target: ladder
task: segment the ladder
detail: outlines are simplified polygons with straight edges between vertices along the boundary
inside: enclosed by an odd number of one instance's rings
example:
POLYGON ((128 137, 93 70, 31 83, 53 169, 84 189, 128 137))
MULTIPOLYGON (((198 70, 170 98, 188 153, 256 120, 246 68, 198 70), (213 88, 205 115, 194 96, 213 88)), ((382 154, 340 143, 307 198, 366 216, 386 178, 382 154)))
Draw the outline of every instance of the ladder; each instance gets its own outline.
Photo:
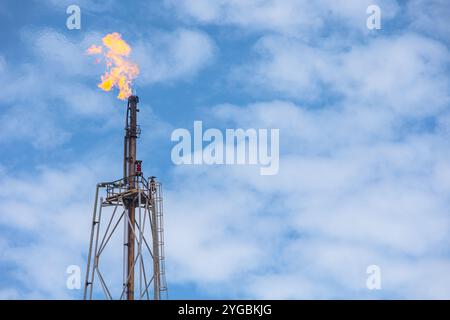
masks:
POLYGON ((163 207, 162 189, 160 183, 155 183, 155 208, 156 220, 157 242, 158 249, 159 257, 158 255, 159 263, 159 294, 160 298, 164 298, 168 299, 168 292, 166 279, 165 274, 165 262, 164 239, 164 230, 163 207))

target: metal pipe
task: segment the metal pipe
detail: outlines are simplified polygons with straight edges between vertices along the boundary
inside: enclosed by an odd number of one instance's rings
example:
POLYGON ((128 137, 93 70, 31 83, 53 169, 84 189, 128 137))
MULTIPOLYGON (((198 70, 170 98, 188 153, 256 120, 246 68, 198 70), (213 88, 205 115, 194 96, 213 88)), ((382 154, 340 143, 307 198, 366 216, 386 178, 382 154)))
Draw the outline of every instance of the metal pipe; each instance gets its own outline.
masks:
POLYGON ((128 135, 129 125, 129 114, 130 106, 128 102, 127 109, 125 123, 125 127, 124 146, 124 150, 123 169, 123 178, 127 178, 128 174, 127 173, 127 167, 128 147, 128 141, 129 133, 128 135))
MULTIPOLYGON (((135 189, 135 173, 136 151, 137 127, 137 110, 138 96, 131 96, 128 98, 129 118, 129 127, 127 132, 128 136, 128 153, 127 157, 128 167, 128 189, 130 190, 135 189)), ((127 293, 127 300, 134 300, 134 281, 135 237, 134 233, 135 219, 135 209, 136 205, 135 200, 131 200, 128 204, 128 212, 130 224, 128 228, 127 267, 128 272, 127 293)))

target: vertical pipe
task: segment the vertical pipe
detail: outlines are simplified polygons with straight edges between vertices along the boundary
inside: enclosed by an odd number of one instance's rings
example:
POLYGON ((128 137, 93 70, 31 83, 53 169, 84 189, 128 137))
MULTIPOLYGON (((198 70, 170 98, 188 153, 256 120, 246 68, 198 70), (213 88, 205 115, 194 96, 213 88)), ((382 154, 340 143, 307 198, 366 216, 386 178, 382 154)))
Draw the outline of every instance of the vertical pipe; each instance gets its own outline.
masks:
MULTIPOLYGON (((128 166, 128 190, 135 189, 135 172, 136 150, 137 128, 137 110, 138 96, 131 96, 128 98, 129 110, 129 128, 127 133, 128 135, 128 154, 127 158, 128 166)), ((136 208, 135 198, 128 203, 128 211, 130 224, 128 227, 128 246, 127 259, 128 271, 127 296, 127 300, 134 300, 134 260, 135 256, 134 253, 135 241, 134 237, 135 215, 135 206, 136 208)))
POLYGON ((129 114, 130 106, 128 102, 128 104, 126 113, 125 126, 124 146, 124 150, 123 169, 123 178, 127 178, 128 174, 127 173, 128 161, 127 161, 128 153, 128 149, 129 129, 129 114))
MULTIPOLYGON (((124 217, 124 234, 123 245, 124 243, 123 252, 123 289, 126 294, 128 299, 128 231, 128 222, 127 222, 129 214, 128 213, 128 204, 122 198, 121 200, 125 209, 124 213, 127 217, 124 217)), ((123 174, 124 182, 128 185, 128 152, 129 130, 129 120, 130 102, 128 102, 125 120, 124 150, 123 161, 123 174)))

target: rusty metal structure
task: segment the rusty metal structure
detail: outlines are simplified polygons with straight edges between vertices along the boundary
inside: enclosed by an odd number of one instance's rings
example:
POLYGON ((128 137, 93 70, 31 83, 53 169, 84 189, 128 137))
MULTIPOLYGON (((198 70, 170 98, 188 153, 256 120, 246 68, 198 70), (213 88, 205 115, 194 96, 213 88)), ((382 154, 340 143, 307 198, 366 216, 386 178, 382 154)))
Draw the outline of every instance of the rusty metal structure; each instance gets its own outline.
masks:
POLYGON ((123 178, 115 181, 98 183, 96 188, 84 290, 84 299, 121 299, 125 300, 150 299, 160 300, 167 297, 167 286, 165 278, 164 234, 163 221, 163 204, 161 184, 153 177, 145 178, 142 172, 142 162, 137 159, 137 140, 141 131, 137 121, 139 97, 133 95, 128 98, 126 115, 124 145, 123 178), (105 252, 112 247, 112 256, 117 256, 118 245, 122 245, 122 278, 119 283, 116 278, 120 266, 112 262, 105 252), (123 225, 122 234, 120 230, 119 225, 123 225))

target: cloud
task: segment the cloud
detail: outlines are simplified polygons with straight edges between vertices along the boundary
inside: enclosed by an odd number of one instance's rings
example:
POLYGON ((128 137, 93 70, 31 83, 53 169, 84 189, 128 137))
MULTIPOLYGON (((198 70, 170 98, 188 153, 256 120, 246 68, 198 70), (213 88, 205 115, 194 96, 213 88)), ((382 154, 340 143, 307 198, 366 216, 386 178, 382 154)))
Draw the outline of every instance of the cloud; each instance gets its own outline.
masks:
POLYGON ((263 37, 254 47, 260 58, 255 62, 250 62, 237 71, 236 77, 242 78, 248 75, 243 81, 250 81, 249 86, 260 86, 291 98, 322 104, 331 98, 344 99, 362 104, 387 104, 396 112, 407 114, 412 116, 436 113, 448 105, 449 97, 446 88, 450 85, 446 70, 449 64, 449 53, 447 48, 437 41, 413 34, 404 35, 371 39, 366 43, 353 45, 349 48, 329 47, 325 44, 318 46, 309 45, 297 39, 282 37, 263 37))
MULTIPOLYGON (((0 238, 0 259, 4 272, 3 279, 7 279, 0 292, 0 298, 7 299, 14 297, 22 299, 81 299, 83 290, 69 290, 66 286, 68 275, 65 270, 72 264, 81 267, 81 285, 84 285, 95 189, 97 182, 112 180, 117 177, 114 173, 117 166, 111 165, 111 161, 104 157, 105 151, 96 150, 95 153, 86 153, 80 156, 79 160, 68 163, 45 165, 33 169, 33 175, 28 172, 4 172, 0 180, 0 228, 2 232, 0 238)), ((110 290, 121 290, 122 249, 122 235, 119 230, 111 239, 102 256, 100 267, 104 277, 111 285, 110 290)))
POLYGON ((447 186, 441 174, 448 171, 446 163, 449 155, 445 148, 448 98, 448 49, 439 42, 413 33, 375 38, 346 47, 336 45, 335 39, 324 39, 321 45, 314 45, 295 37, 264 35, 254 48, 261 59, 247 62, 236 77, 253 90, 268 89, 281 96, 305 102, 300 106, 290 101, 277 101, 254 103, 244 106, 221 104, 207 110, 208 122, 219 128, 280 128, 281 154, 280 173, 273 177, 262 177, 250 168, 210 168, 174 171, 174 181, 193 181, 202 186, 201 190, 185 184, 182 190, 169 190, 169 199, 182 199, 179 206, 167 205, 173 217, 168 219, 168 230, 178 230, 175 222, 192 213, 181 226, 193 232, 181 238, 168 235, 168 252, 177 263, 175 269, 169 269, 173 278, 202 284, 203 290, 220 283, 219 297, 232 288, 230 295, 264 298, 338 298, 409 297, 444 298, 450 295, 448 287, 439 281, 448 262, 440 256, 448 241, 447 186), (217 239, 225 243, 232 239, 239 239, 252 249, 244 254, 253 264, 242 258, 239 265, 219 250, 206 252, 202 243, 214 243, 217 239), (383 292, 370 294, 365 286, 367 265, 379 264, 386 275, 383 292), (208 256, 234 275, 218 274, 209 278, 208 256), (422 288, 415 285, 423 275, 431 272, 430 268, 442 273, 421 282, 422 288), (207 231, 210 225, 224 231, 218 236, 207 231), (194 267, 188 257, 197 254, 201 257, 194 267), (236 219, 225 220, 219 212, 223 210, 236 219), (188 275, 178 275, 177 270, 187 268, 191 271, 188 275), (429 117, 436 119, 437 127, 426 123, 429 117), (242 194, 247 200, 245 206, 239 205, 242 194), (183 247, 182 254, 170 248, 183 247), (238 202, 238 206, 228 209, 229 204, 238 202))
POLYGON ((260 233, 266 230, 270 232, 268 221, 254 222, 249 229, 249 223, 253 218, 258 220, 258 211, 262 209, 265 201, 258 201, 258 195, 254 192, 237 187, 235 188, 226 181, 218 183, 221 170, 215 173, 208 169, 190 170, 186 168, 173 173, 173 181, 181 178, 184 182, 182 187, 169 188, 165 190, 166 216, 166 236, 168 264, 168 277, 175 282, 187 282, 192 281, 199 285, 207 286, 212 283, 219 285, 229 281, 238 281, 242 274, 257 267, 265 256, 260 240, 260 233))
POLYGON ((67 276, 65 272, 67 267, 73 263, 84 267, 83 253, 86 251, 89 232, 89 213, 92 209, 92 198, 96 183, 102 168, 98 162, 93 162, 91 167, 82 165, 70 165, 57 168, 43 167, 32 175, 21 175, 19 179, 16 175, 5 174, 0 181, 2 187, 0 213, 0 227, 9 232, 2 232, 1 242, 2 264, 8 263, 14 266, 8 273, 9 285, 4 288, 5 293, 12 292, 13 288, 20 292, 20 298, 39 298, 56 299, 69 298, 74 296, 65 286, 67 276), (16 236, 12 238, 7 236, 11 232, 16 236))
POLYGON ((432 38, 441 40, 448 44, 450 40, 450 23, 447 18, 450 13, 450 8, 445 0, 426 1, 420 0, 407 1, 407 14, 410 20, 411 26, 415 31, 421 32, 432 38))
POLYGON ((231 24, 235 24, 242 27, 253 27, 263 29, 281 29, 300 26, 305 27, 313 27, 320 23, 314 16, 307 14, 307 10, 298 10, 301 9, 308 9, 314 7, 306 1, 263 2, 253 1, 221 1, 217 2, 205 1, 188 1, 177 3, 171 1, 167 1, 168 6, 174 6, 181 14, 194 19, 201 23, 231 24))
POLYGON ((93 70, 99 70, 101 66, 95 66, 91 58, 86 55, 86 50, 91 44, 100 42, 102 35, 97 32, 86 32, 81 39, 73 39, 53 29, 29 30, 26 29, 22 31, 22 41, 29 45, 29 49, 36 55, 40 63, 52 67, 57 67, 63 75, 73 77, 78 75, 89 76, 93 77, 93 70))
POLYGON ((263 177, 249 167, 227 167, 180 168, 173 172, 173 181, 185 181, 181 186, 167 191, 167 252, 173 263, 168 272, 173 280, 199 283, 205 291, 209 286, 222 288, 216 296, 240 296, 262 298, 369 298, 373 297, 442 298, 450 296, 449 287, 441 283, 448 262, 442 255, 449 240, 448 189, 439 172, 447 172, 449 154, 444 142, 446 138, 438 132, 408 130, 396 131, 399 122, 406 121, 403 114, 391 112, 385 104, 376 107, 355 105, 335 110, 308 109, 288 102, 275 101, 244 106, 220 105, 210 109, 210 120, 216 127, 267 128, 278 127, 282 138, 280 172, 274 177, 263 177), (383 273, 383 291, 371 294, 365 287, 366 267, 372 264, 380 265, 383 273), (384 115, 373 125, 363 126, 371 113, 384 115), (417 281, 432 270, 438 273, 417 285, 417 281), (232 258, 222 248, 222 242, 236 252, 232 258), (221 273, 216 272, 216 264, 221 264, 221 273), (233 293, 225 293, 232 287, 233 293), (274 290, 261 290, 268 287, 274 290))
POLYGON ((208 35, 202 32, 186 29, 179 29, 169 33, 159 33, 151 34, 146 38, 138 42, 134 48, 133 56, 139 64, 141 70, 138 80, 139 84, 147 85, 162 82, 172 82, 176 80, 185 80, 195 75, 206 66, 210 64, 215 54, 215 45, 208 35))
MULTIPOLYGON (((99 38, 98 34, 90 33, 79 41, 70 40, 61 34, 51 29, 46 29, 35 31, 24 29, 21 34, 21 40, 28 45, 24 54, 29 54, 33 59, 34 63, 28 63, 24 60, 3 59, 0 83, 3 89, 0 95, 0 103, 5 109, 2 119, 5 125, 2 136, 2 141, 24 141, 36 148, 44 147, 48 149, 54 148, 68 142, 71 136, 74 120, 80 118, 96 121, 99 115, 114 114, 114 99, 100 92, 94 85, 90 87, 85 85, 86 79, 94 79, 91 62, 84 54, 85 49, 92 40, 99 38)), ((111 126, 111 121, 107 119, 101 122, 101 126, 111 126)))
POLYGON ((3 124, 0 129, 0 142, 7 144, 21 143, 23 141, 29 142, 34 148, 46 150, 62 145, 70 139, 71 135, 68 131, 58 125, 42 104, 34 104, 34 112, 30 113, 23 112, 27 107, 23 105, 17 105, 5 112, 0 116, 0 120, 3 124))
POLYGON ((96 0, 80 0, 75 3, 70 0, 47 0, 42 2, 50 8, 57 10, 65 9, 69 6, 75 4, 81 7, 82 12, 85 10, 89 12, 100 13, 117 10, 116 5, 117 3, 113 0, 100 1, 96 0))
POLYGON ((180 1, 166 0, 166 5, 176 11, 183 18, 190 22, 202 24, 230 25, 249 31, 273 31, 279 33, 295 35, 301 38, 309 38, 325 30, 330 31, 337 25, 341 28, 349 28, 360 33, 367 33, 366 22, 367 17, 366 10, 369 5, 378 4, 382 9, 384 21, 388 21, 396 16, 400 8, 396 1, 387 0, 377 1, 337 1, 322 0, 313 2, 304 0, 268 1, 248 0, 244 1, 228 0, 219 1, 195 0, 186 0, 180 1))

